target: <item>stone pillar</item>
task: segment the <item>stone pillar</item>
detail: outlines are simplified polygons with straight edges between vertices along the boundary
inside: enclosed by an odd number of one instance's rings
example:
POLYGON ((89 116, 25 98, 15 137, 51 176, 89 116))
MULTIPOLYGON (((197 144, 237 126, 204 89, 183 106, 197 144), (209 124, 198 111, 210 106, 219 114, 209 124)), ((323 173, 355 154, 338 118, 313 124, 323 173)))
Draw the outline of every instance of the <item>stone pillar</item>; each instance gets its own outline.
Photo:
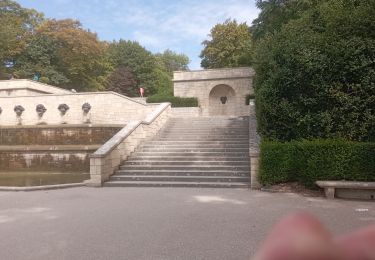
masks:
POLYGON ((260 189, 261 185, 258 180, 259 166, 259 159, 260 161, 259 151, 260 137, 257 133, 257 125, 255 109, 255 105, 254 101, 250 101, 250 105, 249 103, 250 108, 249 125, 249 144, 250 166, 250 171, 251 189, 260 189))
POLYGON ((251 189, 260 189, 261 187, 261 185, 258 180, 259 164, 259 153, 253 153, 251 154, 250 155, 250 173, 251 185, 251 189))

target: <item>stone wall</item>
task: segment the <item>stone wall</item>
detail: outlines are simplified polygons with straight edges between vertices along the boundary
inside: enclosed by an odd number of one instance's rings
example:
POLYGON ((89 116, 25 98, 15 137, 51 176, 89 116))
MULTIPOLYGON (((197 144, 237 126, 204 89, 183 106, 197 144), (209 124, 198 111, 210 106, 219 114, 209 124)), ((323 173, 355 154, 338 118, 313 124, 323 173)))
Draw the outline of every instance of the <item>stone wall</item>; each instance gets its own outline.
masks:
POLYGON ((25 125, 31 125, 46 124, 50 125, 67 124, 82 124, 86 123, 95 124, 123 124, 135 120, 140 120, 156 107, 153 105, 149 105, 143 104, 132 99, 113 92, 92 92, 94 93, 52 94, 35 96, 15 97, 0 97, 0 106, 1 110, 0 117, 0 126, 25 125), (41 118, 36 111, 36 106, 41 104, 47 109, 41 118), (62 104, 66 104, 69 108, 64 116, 57 108, 62 104), (82 106, 85 102, 91 104, 91 109, 87 114, 82 111, 82 106), (23 106, 24 110, 21 116, 17 116, 14 110, 17 105, 23 106))
POLYGON ((16 79, 12 80, 0 80, 0 97, 4 97, 25 96, 45 94, 67 94, 72 93, 71 91, 49 85, 34 81, 25 79, 16 79))
POLYGON ((91 154, 120 130, 123 126, 98 126, 80 125, 76 126, 68 125, 58 126, 19 126, 0 128, 0 171, 12 172, 23 171, 40 171, 63 172, 84 172, 89 173, 89 155, 91 154))
POLYGON ((87 147, 79 146, 44 146, 40 147, 20 146, 16 146, 9 147, 0 146, 0 171, 5 172, 30 171, 73 172, 89 173, 89 155, 93 153, 99 146, 95 146, 85 146, 87 147))
POLYGON ((124 126, 114 125, 112 126, 108 125, 104 126, 86 125, 67 125, 51 126, 42 125, 38 126, 22 126, 0 127, 0 146, 21 145, 88 145, 95 144, 99 145, 103 144, 119 131, 124 126))
POLYGON ((203 116, 213 115, 242 116, 249 116, 249 108, 246 104, 246 95, 254 93, 252 85, 253 83, 254 71, 250 68, 232 68, 230 69, 221 69, 179 72, 174 72, 174 95, 181 97, 197 97, 203 116), (220 99, 222 97, 226 97, 226 101, 224 105, 220 99))

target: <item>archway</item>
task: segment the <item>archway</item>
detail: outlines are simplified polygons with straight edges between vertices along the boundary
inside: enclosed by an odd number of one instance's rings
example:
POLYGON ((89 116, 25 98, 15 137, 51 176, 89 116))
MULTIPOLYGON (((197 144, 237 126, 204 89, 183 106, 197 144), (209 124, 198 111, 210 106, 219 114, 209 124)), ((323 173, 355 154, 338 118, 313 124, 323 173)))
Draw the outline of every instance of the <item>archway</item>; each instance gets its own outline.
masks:
POLYGON ((236 109, 236 94, 233 88, 227 85, 222 84, 216 86, 210 91, 209 96, 209 115, 213 116, 222 115, 235 115, 236 109))

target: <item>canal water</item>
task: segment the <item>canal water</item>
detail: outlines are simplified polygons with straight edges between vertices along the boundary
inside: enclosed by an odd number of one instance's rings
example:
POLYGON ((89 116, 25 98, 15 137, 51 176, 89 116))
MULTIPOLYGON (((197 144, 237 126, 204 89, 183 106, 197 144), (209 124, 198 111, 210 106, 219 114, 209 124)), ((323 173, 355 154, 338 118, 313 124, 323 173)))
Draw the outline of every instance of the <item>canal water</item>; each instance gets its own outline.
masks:
POLYGON ((75 173, 43 172, 0 172, 0 186, 26 187, 34 186, 53 185, 58 184, 79 183, 90 178, 90 173, 75 173))

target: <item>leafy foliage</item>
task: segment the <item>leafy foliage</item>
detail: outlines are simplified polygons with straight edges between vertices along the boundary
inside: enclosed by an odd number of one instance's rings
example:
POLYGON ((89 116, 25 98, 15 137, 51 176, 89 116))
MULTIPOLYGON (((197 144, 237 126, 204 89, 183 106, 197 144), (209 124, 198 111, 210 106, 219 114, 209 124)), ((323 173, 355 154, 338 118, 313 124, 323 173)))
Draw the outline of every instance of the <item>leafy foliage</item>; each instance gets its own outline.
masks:
POLYGON ((106 56, 106 45, 97 39, 97 35, 88 31, 83 29, 79 21, 69 19, 63 20, 56 20, 52 19, 45 22, 38 29, 38 34, 45 35, 58 44, 58 54, 60 66, 59 69, 69 80, 68 88, 72 87, 79 90, 91 90, 102 89, 106 76, 112 68, 106 56))
POLYGON ((23 78, 32 78, 35 74, 40 75, 43 82, 46 83, 56 85, 62 85, 68 83, 69 79, 59 70, 59 63, 58 46, 57 42, 47 36, 38 34, 34 36, 25 49, 16 60, 14 67, 17 75, 23 78))
POLYGON ((209 36, 212 39, 203 41, 204 48, 199 56, 202 58, 201 65, 204 68, 212 68, 235 67, 250 65, 251 43, 251 37, 248 26, 244 23, 238 24, 236 20, 227 20, 222 24, 218 24, 213 27, 209 36))
POLYGON ((286 182, 292 182, 297 181, 309 187, 314 187, 316 180, 336 180, 359 181, 375 181, 375 161, 369 158, 375 158, 375 143, 355 142, 340 140, 318 140, 308 141, 304 141, 293 141, 284 143, 273 141, 263 141, 261 145, 260 178, 261 183, 265 185, 286 182))
POLYGON ((111 43, 100 41, 96 34, 83 28, 79 21, 70 19, 61 20, 49 19, 44 19, 42 14, 34 10, 21 7, 17 2, 10 0, 2 0, 0 6, 0 79, 9 78, 11 72, 21 78, 32 78, 36 75, 40 75, 40 81, 69 89, 73 88, 82 91, 103 90, 107 89, 117 91, 123 94, 136 96, 140 87, 144 87, 146 95, 151 95, 157 93, 167 95, 173 95, 172 76, 173 70, 186 70, 190 59, 185 55, 176 53, 170 50, 154 55, 143 47, 137 42, 122 40, 111 43))
POLYGON ((157 87, 153 84, 156 79, 156 75, 154 69, 156 65, 156 61, 152 53, 148 51, 137 42, 133 41, 121 40, 120 41, 111 43, 109 49, 109 54, 114 66, 114 67, 123 66, 128 68, 132 72, 136 79, 136 84, 133 91, 135 92, 141 87, 145 88, 145 93, 152 94, 156 92, 157 87))
POLYGON ((291 19, 280 27, 279 32, 265 33, 256 43, 256 48, 254 58, 257 75, 256 80, 257 112, 260 133, 265 137, 277 140, 288 140, 304 138, 310 139, 317 138, 344 138, 348 140, 369 141, 375 140, 375 37, 375 2, 370 0, 358 1, 353 0, 347 1, 330 0, 321 2, 298 14, 299 18, 291 19))
POLYGON ((2 0, 0 4, 0 70, 3 69, 6 64, 12 64, 15 56, 22 52, 26 46, 26 43, 28 39, 32 34, 38 24, 40 24, 43 19, 43 15, 32 9, 22 8, 17 2, 10 0, 2 0))
POLYGON ((135 77, 131 70, 129 68, 123 66, 117 67, 114 72, 113 72, 108 79, 107 84, 106 90, 112 91, 128 96, 133 97, 138 96, 137 86, 137 82, 135 77))
POLYGON ((168 49, 163 52, 164 53, 159 53, 155 55, 157 61, 161 63, 161 66, 165 68, 168 73, 172 76, 174 70, 175 71, 185 71, 189 69, 188 67, 189 61, 190 63, 189 57, 183 54, 178 54, 168 49))
POLYGON ((186 98, 180 97, 169 96, 161 95, 154 95, 147 98, 147 103, 153 103, 170 102, 173 108, 174 107, 196 107, 198 106, 198 102, 197 98, 193 97, 186 98))

